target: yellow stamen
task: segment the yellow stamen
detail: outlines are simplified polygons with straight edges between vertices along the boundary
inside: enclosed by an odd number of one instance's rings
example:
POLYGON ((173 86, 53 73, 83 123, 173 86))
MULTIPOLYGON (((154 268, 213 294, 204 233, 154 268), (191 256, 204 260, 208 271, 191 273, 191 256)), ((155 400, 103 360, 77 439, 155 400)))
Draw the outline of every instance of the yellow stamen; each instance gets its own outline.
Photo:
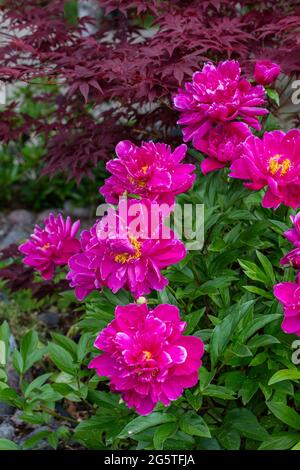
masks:
POLYGON ((282 163, 281 165, 282 169, 280 175, 283 176, 288 172, 291 167, 291 161, 289 159, 285 159, 282 163))
POLYGON ((146 360, 150 360, 152 357, 152 353, 149 351, 143 351, 144 359, 146 360))
POLYGON ((135 254, 130 254, 125 252, 117 255, 114 258, 115 261, 120 263, 123 264, 130 261, 138 259, 141 257, 141 249, 140 251, 141 244, 135 237, 131 236, 129 236, 129 237, 131 244, 135 250, 135 254))
POLYGON ((141 168, 143 173, 146 174, 147 171, 149 166, 147 165, 146 165, 141 168))
POLYGON ((268 169, 272 175, 273 175, 277 174, 280 170, 280 176, 283 176, 287 174, 290 169, 292 165, 290 159, 285 159, 280 163, 279 161, 282 155, 278 154, 272 157, 271 157, 269 161, 269 165, 268 169))
POLYGON ((144 181, 137 180, 130 176, 128 176, 129 181, 137 187, 144 188, 146 186, 146 182, 144 181))
POLYGON ((50 247, 50 243, 46 243, 42 248, 43 251, 45 251, 50 247))

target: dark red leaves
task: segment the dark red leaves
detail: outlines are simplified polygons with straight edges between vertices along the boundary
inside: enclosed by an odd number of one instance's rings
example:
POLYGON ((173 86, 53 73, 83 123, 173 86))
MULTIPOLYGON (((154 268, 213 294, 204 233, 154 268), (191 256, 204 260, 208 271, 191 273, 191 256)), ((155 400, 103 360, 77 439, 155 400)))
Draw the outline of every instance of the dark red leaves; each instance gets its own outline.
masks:
MULTIPOLYGON (((99 9, 106 12, 92 34, 88 29, 95 18, 81 18, 74 26, 65 17, 64 2, 60 0, 5 0, 0 4, 4 19, 10 23, 9 32, 5 37, 0 48, 0 79, 7 81, 21 80, 30 81, 36 77, 47 77, 49 82, 63 84, 59 95, 50 93, 47 99, 52 105, 50 114, 38 122, 30 122, 31 130, 46 135, 48 146, 45 171, 51 174, 57 171, 66 171, 69 178, 74 176, 79 180, 84 173, 89 173, 99 161, 110 157, 117 142, 123 137, 134 140, 147 139, 174 140, 170 133, 176 121, 177 113, 170 108, 170 97, 184 81, 188 80, 193 72, 201 67, 205 61, 237 58, 251 75, 256 53, 259 58, 267 57, 278 62, 287 73, 300 70, 300 39, 299 32, 300 12, 296 1, 273 2, 242 0, 164 0, 98 0, 99 9)), ((19 124, 9 114, 13 109, 1 114, 0 137, 5 143, 26 131, 23 120, 19 124)))

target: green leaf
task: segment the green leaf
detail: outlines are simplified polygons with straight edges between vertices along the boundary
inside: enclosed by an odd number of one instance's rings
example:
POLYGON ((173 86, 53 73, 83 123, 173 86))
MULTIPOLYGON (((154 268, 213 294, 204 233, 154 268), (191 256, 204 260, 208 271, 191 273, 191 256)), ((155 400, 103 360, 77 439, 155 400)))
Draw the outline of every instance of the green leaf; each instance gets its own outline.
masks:
POLYGON ((14 350, 13 354, 12 355, 12 363, 14 368, 20 376, 23 372, 24 368, 24 362, 22 356, 18 350, 14 350))
POLYGON ((237 327, 241 320, 245 317, 252 307, 254 302, 253 301, 249 301, 241 305, 237 304, 229 310, 232 311, 222 320, 220 324, 216 326, 213 332, 210 345, 210 351, 213 368, 215 365, 217 360, 221 355, 224 351, 228 343, 235 332, 237 327))
POLYGON ((257 250, 256 253, 258 258, 261 263, 269 281, 269 285, 272 286, 276 283, 276 280, 272 264, 271 263, 268 258, 257 250))
POLYGON ((77 359, 79 363, 81 363, 85 357, 88 352, 88 343, 90 339, 91 335, 86 333, 81 336, 81 337, 78 344, 77 355, 77 359))
POLYGON ((22 338, 20 346, 20 352, 22 356, 23 362, 24 360, 25 370, 26 368, 26 362, 28 357, 31 353, 36 351, 38 344, 38 336, 36 331, 31 330, 22 338))
POLYGON ((224 428, 219 431, 217 435, 217 438, 220 443, 224 449, 229 450, 238 450, 240 447, 241 440, 239 435, 237 431, 230 429, 224 428))
POLYGON ((268 285, 268 278, 264 272, 254 263, 246 260, 237 260, 244 271, 246 276, 253 280, 263 283, 264 285, 268 285))
POLYGON ((119 434, 117 437, 121 439, 130 437, 149 428, 157 425, 176 421, 176 418, 170 414, 157 412, 153 412, 153 413, 147 416, 140 416, 136 418, 129 422, 119 434))
POLYGON ((71 355, 67 350, 62 347, 58 345, 53 343, 49 343, 49 353, 52 360, 57 367, 61 370, 73 375, 76 373, 76 368, 74 364, 74 360, 71 355))
POLYGON ((226 423, 243 435, 249 438, 254 440, 263 441, 267 440, 269 436, 267 432, 261 424, 258 421, 255 415, 249 410, 245 408, 237 408, 228 412, 225 419, 226 423))
POLYGON ((269 88, 267 86, 266 91, 268 96, 271 100, 275 102, 278 107, 280 106, 280 98, 278 93, 275 89, 269 88))
POLYGON ((278 419, 289 426, 293 428, 293 429, 300 430, 300 416, 295 410, 280 402, 277 402, 271 401, 266 403, 269 409, 276 417, 278 419))
POLYGON ((77 356, 77 344, 72 340, 68 337, 52 331, 51 335, 55 343, 57 344, 69 352, 74 358, 74 360, 77 356))
POLYGON ((4 438, 0 438, 0 450, 21 450, 21 449, 17 444, 10 440, 4 438))
POLYGON ((211 384, 206 387, 202 393, 205 396, 222 399, 225 400, 235 400, 236 398, 233 391, 225 387, 224 387, 211 384))
POLYGON ((209 429, 203 418, 192 411, 187 411, 180 419, 179 425, 181 430, 187 434, 193 436, 205 437, 210 438, 211 436, 209 429))
POLYGON ((269 439, 265 441, 259 446, 258 450, 284 450, 289 449, 296 443, 297 443, 300 438, 300 434, 296 434, 284 433, 285 434, 272 435, 269 439))
POLYGON ((279 382, 286 380, 300 380, 300 371, 299 371, 295 369, 282 369, 284 370, 277 371, 270 379, 268 383, 268 385, 272 385, 279 382))
POLYGON ((168 423, 166 423, 156 428, 155 433, 154 431, 153 442, 154 448, 157 450, 161 450, 163 449, 163 445, 166 439, 173 435, 176 432, 177 428, 177 424, 172 422, 168 423))
POLYGON ((255 318, 249 323, 246 326, 241 333, 239 337, 241 341, 243 343, 248 339, 257 331, 261 329, 268 324, 276 321, 282 318, 282 315, 278 314, 268 314, 266 315, 261 315, 255 318))
POLYGON ((47 380, 52 374, 53 373, 45 373, 47 374, 43 374, 35 379, 26 387, 25 392, 24 394, 27 399, 33 391, 40 388, 47 380))

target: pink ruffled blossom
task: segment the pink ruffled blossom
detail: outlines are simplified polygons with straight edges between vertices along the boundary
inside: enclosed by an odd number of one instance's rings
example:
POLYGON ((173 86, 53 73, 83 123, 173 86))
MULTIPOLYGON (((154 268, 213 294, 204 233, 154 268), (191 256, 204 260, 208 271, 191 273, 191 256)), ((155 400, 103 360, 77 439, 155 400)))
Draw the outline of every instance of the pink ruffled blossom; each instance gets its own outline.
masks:
POLYGON ((217 66, 210 63, 206 64, 201 71, 195 72, 193 75, 192 82, 185 83, 185 88, 180 90, 173 100, 175 108, 181 112, 181 117, 177 123, 183 126, 183 134, 185 142, 192 140, 203 138, 212 126, 218 123, 235 121, 239 118, 247 124, 257 130, 261 128, 258 117, 268 113, 267 109, 261 107, 265 102, 265 89, 262 85, 252 86, 249 81, 241 77, 241 70, 238 62, 233 60, 220 62, 217 66))
POLYGON ((132 142, 124 140, 118 143, 116 147, 116 153, 118 158, 109 161, 106 166, 108 171, 113 175, 107 179, 104 185, 100 188, 100 192, 105 198, 108 203, 114 204, 118 203, 119 197, 123 195, 125 191, 129 194, 133 194, 162 203, 174 204, 175 196, 190 189, 196 177, 193 173, 195 166, 191 164, 182 163, 186 153, 187 148, 184 144, 179 146, 172 152, 170 146, 162 143, 146 142, 142 143, 140 147, 135 146, 132 142))
POLYGON ((128 407, 133 408, 141 415, 147 415, 152 412, 158 402, 168 406, 170 402, 179 398, 185 389, 195 386, 198 381, 198 372, 202 363, 201 359, 204 352, 204 345, 200 338, 189 336, 182 336, 186 323, 181 321, 178 308, 172 305, 160 305, 153 310, 148 310, 147 304, 140 305, 130 304, 126 306, 117 306, 115 314, 115 319, 100 333, 95 342, 95 347, 103 352, 102 355, 96 357, 90 362, 89 367, 95 369, 98 375, 109 377, 111 391, 121 394, 128 407))
POLYGON ((248 137, 242 145, 242 155, 232 163, 230 176, 249 181, 243 185, 252 190, 259 190, 267 186, 267 190, 262 202, 263 207, 277 209, 281 203, 294 209, 300 206, 300 130, 294 129, 286 133, 279 131, 266 132, 261 140, 259 137, 252 136, 248 137))
POLYGON ((293 228, 288 230, 284 232, 284 236, 292 243, 297 247, 300 247, 300 212, 295 215, 296 216, 291 215, 290 218, 294 226, 293 228))
POLYGON ((280 261, 280 265, 289 265, 297 269, 300 269, 300 212, 295 216, 291 215, 290 217, 293 224, 294 228, 287 230, 284 234, 286 238, 296 246, 296 248, 285 255, 280 261))
POLYGON ((185 246, 180 240, 176 239, 175 235, 171 230, 166 232, 163 228, 163 218, 160 206, 147 200, 138 200, 121 201, 117 212, 111 207, 108 215, 94 225, 90 231, 84 231, 81 236, 82 253, 76 255, 69 260, 70 271, 66 277, 71 281, 70 286, 75 288, 76 295, 81 300, 91 291, 105 285, 115 293, 122 288, 129 290, 135 298, 145 294, 149 294, 152 290, 163 290, 168 283, 167 279, 161 274, 161 270, 182 260, 186 254, 185 246), (156 207, 159 216, 156 221, 152 223, 156 207), (138 221, 137 230, 134 230, 136 220, 138 221))
POLYGON ((298 283, 287 282, 283 282, 274 286, 274 293, 275 297, 279 300, 283 307, 284 313, 284 320, 282 324, 282 328, 284 332, 289 334, 293 333, 300 337, 300 287, 298 283))
POLYGON ((254 78, 256 82, 257 83, 263 85, 269 85, 274 82, 279 75, 281 71, 280 66, 276 63, 272 63, 271 61, 267 60, 262 60, 255 63, 254 78))
POLYGON ((56 218, 52 213, 45 220, 43 230, 40 226, 36 225, 34 231, 29 240, 19 247, 20 252, 26 255, 23 261, 26 264, 36 269, 44 279, 49 280, 53 278, 56 266, 62 266, 67 264, 70 257, 80 250, 80 243, 76 236, 80 226, 80 221, 76 221, 73 225, 69 216, 65 221, 60 213, 56 218))
POLYGON ((241 143, 245 141, 246 138, 252 134, 249 128, 246 124, 239 122, 229 122, 231 123, 220 124, 210 130, 206 138, 197 139, 197 136, 194 140, 194 148, 209 156, 203 160, 201 164, 201 169, 204 174, 225 167, 241 155, 241 143))

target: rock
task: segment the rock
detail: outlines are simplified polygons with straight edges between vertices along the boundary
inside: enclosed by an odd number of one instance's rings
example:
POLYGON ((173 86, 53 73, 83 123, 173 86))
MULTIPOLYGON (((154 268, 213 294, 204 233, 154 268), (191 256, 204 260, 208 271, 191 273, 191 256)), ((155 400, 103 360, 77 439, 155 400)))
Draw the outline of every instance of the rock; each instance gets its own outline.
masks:
POLYGON ((27 230, 22 227, 16 226, 14 226, 6 235, 0 242, 0 250, 6 248, 10 245, 14 243, 18 244, 22 241, 24 241, 27 239, 31 232, 31 230, 27 230))
POLYGON ((0 425, 0 438, 4 439, 8 439, 11 440, 14 436, 14 428, 9 422, 5 421, 3 421, 0 425))
POLYGON ((7 218, 11 223, 21 225, 21 226, 26 225, 32 225, 34 221, 35 217, 34 214, 29 211, 22 209, 12 211, 7 218))
POLYGON ((4 303, 8 302, 8 298, 7 294, 6 294, 2 292, 0 292, 0 302, 6 302, 4 303))
POLYGON ((42 322, 50 328, 54 328, 57 327, 60 319, 59 314, 58 314, 54 312, 44 312, 38 315, 38 320, 42 322))
POLYGON ((12 417, 11 418, 12 423, 16 426, 20 426, 24 424, 24 422, 21 417, 23 415, 23 411, 21 410, 16 410, 12 417))
POLYGON ((64 210, 66 213, 74 218, 78 218, 79 219, 84 218, 88 219, 89 218, 91 214, 89 213, 91 212, 89 208, 85 208, 75 207, 73 206, 71 201, 66 201, 64 205, 64 210))
POLYGON ((5 403, 0 402, 0 419, 1 417, 12 416, 14 414, 15 410, 15 408, 5 403))

